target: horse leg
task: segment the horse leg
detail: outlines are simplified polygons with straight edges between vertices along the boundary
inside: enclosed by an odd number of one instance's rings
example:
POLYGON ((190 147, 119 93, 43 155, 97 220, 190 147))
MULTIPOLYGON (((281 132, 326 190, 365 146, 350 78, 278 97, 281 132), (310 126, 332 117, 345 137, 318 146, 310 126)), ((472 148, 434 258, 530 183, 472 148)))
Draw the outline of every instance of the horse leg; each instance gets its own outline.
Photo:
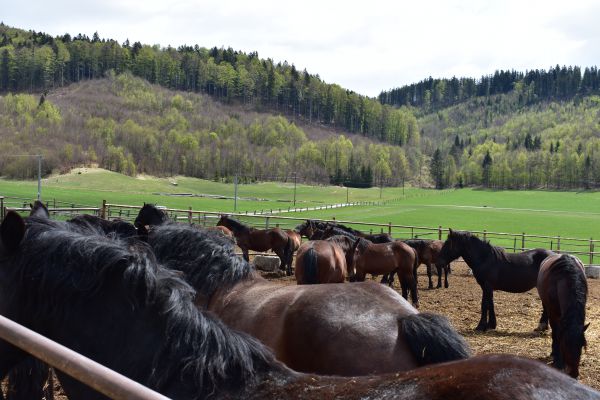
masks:
POLYGON ((477 331, 485 331, 487 328, 487 323, 488 303, 489 293, 491 290, 488 285, 484 283, 485 284, 481 285, 482 290, 481 313, 481 317, 479 322, 475 329, 477 331))
POLYGON ((449 287, 448 280, 448 274, 450 270, 450 264, 447 264, 444 268, 444 278, 445 280, 444 287, 447 288, 449 287))
POLYGON ((281 249, 277 249, 277 250, 274 249, 275 254, 280 258, 280 264, 279 269, 287 272, 287 262, 288 262, 285 256, 285 252, 281 249))
POLYGON ((553 360, 553 367, 558 368, 556 369, 562 370, 564 366, 563 367, 563 363, 562 356, 560 352, 559 340, 558 327, 552 326, 552 351, 551 356, 553 360))
POLYGON ((389 287, 393 288, 394 282, 394 277, 395 271, 393 271, 389 273, 388 282, 389 287))
POLYGON ((442 267, 435 264, 436 270, 437 270, 438 280, 437 288, 441 288, 442 286, 442 267))
POLYGON ((413 305, 415 308, 419 308, 418 293, 418 286, 416 281, 413 277, 413 279, 410 279, 410 286, 411 298, 413 305))
POLYGON ((488 300, 489 301, 488 310, 489 314, 488 329, 496 329, 496 318, 493 300, 493 288, 490 292, 488 300))
POLYGON ((249 252, 248 248, 244 248, 246 247, 242 248, 240 249, 242 249, 243 257, 245 261, 249 262, 249 252))
POLYGON ((539 322, 538 327, 534 329, 534 331, 541 332, 546 331, 548 328, 548 317, 547 312, 545 307, 543 307, 543 309, 539 322))
POLYGON ((389 279, 389 274, 383 274, 383 275, 380 282, 382 284, 387 284, 389 279))
POLYGON ((428 287, 429 289, 433 289, 432 276, 432 271, 431 264, 429 263, 426 264, 427 269, 427 273, 429 282, 429 286, 428 287))
POLYGON ((408 285, 405 279, 400 278, 400 276, 399 275, 400 284, 402 292, 402 296, 407 300, 408 300, 408 285))

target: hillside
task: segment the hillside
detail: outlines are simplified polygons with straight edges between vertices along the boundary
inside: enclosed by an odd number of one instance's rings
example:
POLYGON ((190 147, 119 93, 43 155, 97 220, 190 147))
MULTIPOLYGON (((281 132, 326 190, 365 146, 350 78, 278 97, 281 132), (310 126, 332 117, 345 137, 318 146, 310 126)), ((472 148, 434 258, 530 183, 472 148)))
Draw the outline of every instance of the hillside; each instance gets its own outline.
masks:
POLYGON ((44 158, 44 174, 57 170, 66 170, 73 166, 95 164, 110 170, 132 175, 143 173, 161 176, 182 175, 201 178, 231 181, 233 175, 238 174, 246 181, 271 179, 292 180, 296 172, 300 181, 329 182, 369 186, 383 179, 390 184, 399 184, 404 177, 410 175, 410 167, 402 147, 377 143, 358 135, 337 135, 326 129, 310 126, 306 131, 284 117, 244 110, 242 106, 226 105, 207 95, 169 90, 127 74, 108 73, 106 78, 85 81, 53 90, 44 97, 10 93, 0 97, 0 139, 4 145, 0 147, 0 175, 18 178, 33 177, 37 172, 33 159, 13 156, 23 154, 42 154, 44 158))

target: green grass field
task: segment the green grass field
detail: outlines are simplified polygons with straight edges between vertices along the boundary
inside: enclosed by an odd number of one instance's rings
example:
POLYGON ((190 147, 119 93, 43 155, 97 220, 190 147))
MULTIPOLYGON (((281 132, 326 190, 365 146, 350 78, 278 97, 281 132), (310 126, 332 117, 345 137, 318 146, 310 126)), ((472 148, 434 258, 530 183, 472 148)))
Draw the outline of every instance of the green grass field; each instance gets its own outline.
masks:
MULTIPOLYGON (((306 217, 380 223, 473 230, 582 238, 600 238, 600 192, 499 191, 468 189, 440 191, 411 188, 398 188, 387 188, 380 192, 379 188, 351 189, 347 193, 350 201, 389 201, 386 205, 350 207, 317 211, 289 213, 283 215, 302 218, 306 217)), ((233 200, 159 195, 166 194, 188 193, 233 196, 233 185, 189 178, 133 178, 102 170, 79 169, 69 174, 48 178, 43 181, 42 195, 45 201, 61 201, 78 205, 100 206, 103 200, 116 204, 140 205, 145 201, 173 208, 229 212, 233 212, 233 200)), ((285 209, 292 207, 293 183, 258 183, 238 186, 238 212, 285 209), (248 200, 243 198, 253 198, 266 200, 248 200)), ((310 207, 346 202, 347 188, 332 186, 315 186, 297 185, 296 197, 298 207, 310 207)), ((0 180, 0 196, 16 197, 23 200, 6 200, 14 205, 36 198, 37 181, 14 181, 0 180)))

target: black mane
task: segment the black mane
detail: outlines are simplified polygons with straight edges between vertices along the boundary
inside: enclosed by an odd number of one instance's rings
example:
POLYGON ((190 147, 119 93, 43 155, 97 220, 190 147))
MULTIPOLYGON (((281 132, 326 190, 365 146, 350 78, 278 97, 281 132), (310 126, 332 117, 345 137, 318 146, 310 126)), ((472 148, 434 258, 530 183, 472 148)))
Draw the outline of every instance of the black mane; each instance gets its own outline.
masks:
POLYGON ((248 232, 255 229, 251 227, 246 225, 241 222, 226 215, 221 217, 227 221, 227 227, 231 229, 232 231, 240 233, 248 232))
POLYGON ((465 248, 473 249, 491 254, 495 259, 506 261, 507 257, 505 250, 501 247, 492 245, 489 241, 481 239, 474 235, 470 232, 466 231, 454 231, 448 236, 452 240, 456 239, 465 246, 465 248))
POLYGON ((232 243, 221 235, 205 230, 199 230, 185 225, 173 224, 168 224, 155 227, 149 232, 148 241, 158 260, 168 268, 185 272, 185 278, 199 293, 210 298, 218 288, 232 286, 242 280, 249 278, 254 270, 252 266, 236 254, 232 243))
POLYGON ((402 240, 404 243, 417 250, 418 251, 422 251, 434 240, 430 239, 410 239, 406 240, 402 240))
MULTIPOLYGON (((122 291, 115 288, 124 287, 128 298, 118 299, 124 309, 129 309, 142 317, 155 318, 147 325, 161 331, 162 340, 152 348, 152 365, 139 365, 140 369, 153 371, 143 383, 158 391, 179 381, 193 388, 194 398, 204 398, 217 390, 242 390, 260 371, 283 370, 266 348, 253 338, 229 330, 221 322, 203 314, 193 304, 194 290, 174 272, 160 266, 147 245, 137 241, 124 241, 113 237, 80 232, 81 228, 62 222, 28 218, 26 233, 18 252, 0 259, 1 263, 10 265, 13 296, 19 295, 20 314, 42 326, 46 320, 54 324, 76 324, 83 305, 94 301, 104 303, 106 298, 115 299, 122 291)), ((122 360, 123 365, 128 365, 132 360, 122 360)))

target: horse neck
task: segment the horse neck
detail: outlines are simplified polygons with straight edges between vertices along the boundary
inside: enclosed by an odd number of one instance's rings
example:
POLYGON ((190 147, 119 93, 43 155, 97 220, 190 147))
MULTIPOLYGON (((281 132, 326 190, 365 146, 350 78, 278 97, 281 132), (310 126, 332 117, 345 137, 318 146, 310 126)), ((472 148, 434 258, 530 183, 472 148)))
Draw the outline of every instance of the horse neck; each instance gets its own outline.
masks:
POLYGON ((488 256, 494 255, 486 249, 486 244, 480 240, 474 237, 473 237, 461 242, 461 250, 460 255, 470 268, 474 270, 478 268, 488 256))

